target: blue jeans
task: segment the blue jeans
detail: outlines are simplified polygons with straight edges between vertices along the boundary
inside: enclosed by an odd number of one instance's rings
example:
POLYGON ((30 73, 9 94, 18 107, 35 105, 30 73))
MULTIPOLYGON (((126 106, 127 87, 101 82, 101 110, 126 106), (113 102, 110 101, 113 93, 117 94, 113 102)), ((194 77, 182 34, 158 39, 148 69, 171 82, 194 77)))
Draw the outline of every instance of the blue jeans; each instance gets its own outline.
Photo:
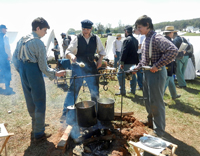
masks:
POLYGON ((168 87, 172 98, 176 98, 177 94, 175 85, 173 76, 167 76, 166 83, 165 82, 164 94, 168 85, 168 87))
MULTIPOLYGON (((143 88, 143 83, 142 85, 143 79, 143 75, 142 70, 141 70, 137 72, 137 80, 139 88, 143 89, 141 88, 143 88)), ((142 53, 138 54, 139 60, 141 60, 141 54, 142 53)))
POLYGON ((153 122, 156 127, 154 127, 155 130, 157 135, 159 136, 163 136, 165 131, 165 105, 163 100, 164 90, 166 80, 167 76, 167 72, 165 67, 162 67, 161 70, 155 73, 150 72, 149 70, 145 70, 143 76, 143 87, 144 89, 143 94, 145 98, 146 96, 145 103, 146 109, 148 114, 147 118, 153 121, 153 122))
POLYGON ((43 134, 44 136, 45 126, 45 120, 46 100, 46 96, 45 85, 42 72, 41 71, 39 68, 38 63, 32 63, 24 62, 20 61, 20 65, 19 72, 21 79, 22 86, 24 94, 26 101, 27 108, 30 116, 31 116, 32 120, 32 132, 34 133, 34 137, 36 138, 40 138, 43 134))
MULTIPOLYGON (((63 115, 66 115, 67 111, 67 107, 76 103, 77 97, 79 93, 81 87, 83 83, 83 79, 84 78, 78 78, 76 79, 71 79, 70 82, 70 87, 67 95, 65 99, 63 110, 63 115)), ((97 102, 97 100, 99 97, 99 77, 95 76, 97 77, 87 77, 85 78, 84 79, 86 82, 91 94, 91 100, 97 102)), ((83 68, 87 70, 85 70, 81 69, 78 65, 74 64, 72 64, 72 77, 77 76, 83 76, 96 74, 97 68, 96 70, 96 66, 92 66, 88 67, 87 65, 83 68)))
MULTIPOLYGON (((119 74, 117 74, 118 82, 119 80, 119 86, 121 87, 119 87, 121 95, 122 94, 126 94, 125 83, 125 73, 124 75, 121 73, 119 74)), ((134 73, 132 76, 132 80, 130 80, 130 92, 134 94, 135 94, 136 88, 136 77, 134 73)), ((125 71, 129 70, 132 65, 133 67, 133 64, 125 64, 124 67, 124 71, 125 71)), ((118 72, 121 72, 123 71, 119 66, 118 72)))
POLYGON ((186 82, 184 77, 186 66, 187 68, 187 64, 188 62, 189 56, 185 56, 180 60, 176 60, 177 65, 176 70, 176 74, 179 87, 180 86, 186 86, 186 82))
POLYGON ((117 68, 117 63, 119 60, 120 56, 120 52, 116 51, 116 53, 117 57, 114 57, 114 68, 117 68))

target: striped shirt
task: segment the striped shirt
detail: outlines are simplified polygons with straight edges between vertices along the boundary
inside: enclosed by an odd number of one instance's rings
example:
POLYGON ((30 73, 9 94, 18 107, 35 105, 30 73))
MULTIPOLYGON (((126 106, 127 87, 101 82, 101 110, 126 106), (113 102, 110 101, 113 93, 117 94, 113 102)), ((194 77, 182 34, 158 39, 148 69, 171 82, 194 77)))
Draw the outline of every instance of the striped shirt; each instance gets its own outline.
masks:
POLYGON ((155 65, 158 69, 168 64, 174 60, 178 53, 178 50, 175 45, 163 36, 159 34, 156 34, 154 37, 153 34, 156 33, 152 30, 150 30, 146 36, 146 38, 143 43, 141 48, 142 54, 142 58, 139 64, 137 65, 142 66, 148 66, 150 61, 149 56, 149 46, 151 38, 153 35, 152 44, 152 54, 151 58, 152 66, 155 65))

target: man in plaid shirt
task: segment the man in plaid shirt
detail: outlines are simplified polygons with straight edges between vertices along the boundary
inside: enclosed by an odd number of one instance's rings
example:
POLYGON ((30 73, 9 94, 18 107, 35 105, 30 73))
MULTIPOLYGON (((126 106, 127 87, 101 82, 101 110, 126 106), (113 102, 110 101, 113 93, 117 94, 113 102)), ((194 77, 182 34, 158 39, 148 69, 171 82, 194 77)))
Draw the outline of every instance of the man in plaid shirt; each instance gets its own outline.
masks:
POLYGON ((138 69, 143 66, 151 66, 150 70, 144 70, 143 85, 144 89, 143 93, 144 97, 146 97, 145 101, 146 109, 148 114, 147 118, 148 120, 146 123, 149 127, 154 129, 155 134, 159 137, 163 137, 163 136, 165 132, 165 105, 163 99, 165 82, 167 77, 167 72, 165 66, 171 62, 175 58, 178 53, 178 50, 175 45, 163 36, 159 34, 157 34, 154 30, 151 18, 145 15, 144 15, 137 19, 135 23, 136 28, 139 30, 141 34, 146 36, 146 38, 142 45, 142 59, 136 68, 137 69, 138 69), (152 37, 152 50, 151 60, 149 54, 150 41, 152 37))

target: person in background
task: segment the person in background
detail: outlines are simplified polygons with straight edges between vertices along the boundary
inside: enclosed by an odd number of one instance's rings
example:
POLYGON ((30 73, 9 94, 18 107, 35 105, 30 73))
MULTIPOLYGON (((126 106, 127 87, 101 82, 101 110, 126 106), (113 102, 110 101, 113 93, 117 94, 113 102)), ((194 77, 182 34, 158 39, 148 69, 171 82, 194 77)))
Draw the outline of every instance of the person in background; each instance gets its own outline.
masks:
POLYGON ((64 76, 66 72, 64 70, 58 71, 58 72, 48 67, 47 63, 46 54, 46 49, 44 43, 40 39, 47 33, 47 29, 50 29, 49 25, 45 19, 41 17, 37 17, 39 18, 34 19, 32 23, 32 33, 28 35, 23 37, 18 41, 17 46, 13 55, 13 62, 16 69, 19 73, 24 94, 28 111, 30 116, 32 120, 32 124, 31 141, 39 142, 51 136, 52 134, 44 133, 45 129, 45 120, 46 100, 45 81, 44 83, 43 72, 51 81, 56 77, 64 76))
MULTIPOLYGON (((78 35, 71 41, 70 45, 66 51, 66 57, 72 61, 72 76, 84 76, 98 74, 98 73, 97 69, 102 66, 102 60, 103 58, 106 54, 100 38, 92 33, 92 27, 93 23, 89 20, 83 20, 81 23, 82 28, 82 32, 78 35), (99 57, 97 63, 94 62, 94 57, 96 52, 98 53, 99 57), (76 62, 81 62, 85 64, 85 66, 84 67, 80 67, 76 62)), ((76 79, 71 79, 69 91, 68 92, 64 103, 62 115, 60 119, 60 123, 61 122, 65 121, 67 117, 71 117, 67 115, 67 107, 76 103, 76 100, 79 93, 79 91, 83 83, 83 78, 78 78, 76 79)), ((95 76, 96 77, 85 77, 84 79, 86 82, 90 91, 92 101, 96 102, 99 97, 99 77, 95 76)))
POLYGON ((69 40, 70 39, 66 38, 66 34, 65 33, 61 33, 61 36, 63 40, 62 41, 63 54, 62 57, 65 58, 65 54, 67 47, 68 49, 69 44, 69 40))
MULTIPOLYGON (((141 47, 143 42, 145 38, 145 35, 141 35, 139 31, 135 28, 134 31, 135 36, 138 41, 138 52, 137 50, 139 61, 141 60, 141 47)), ((137 77, 138 87, 139 85, 138 90, 142 90, 143 88, 142 82, 143 80, 143 75, 141 70, 137 72, 137 77)))
POLYGON ((0 44, 1 44, 0 49, 0 55, 1 53, 0 62, 0 79, 4 81, 2 82, 5 82, 5 93, 6 95, 10 95, 10 94, 14 93, 12 88, 10 87, 11 75, 11 70, 10 66, 11 54, 10 46, 8 37, 6 36, 7 28, 5 25, 0 25, 0 39, 1 37, 0 44))
POLYGON ((189 45, 190 43, 190 48, 187 52, 190 54, 189 58, 191 58, 193 65, 195 69, 196 72, 195 58, 193 46, 188 40, 189 45))
POLYGON ((183 57, 182 59, 176 59, 176 75, 178 83, 178 86, 176 87, 181 88, 186 88, 187 86, 184 76, 188 61, 189 57, 189 53, 188 55, 187 50, 191 49, 190 48, 190 45, 187 40, 183 37, 181 37, 176 33, 178 32, 175 32, 173 38, 174 38, 173 42, 178 49, 179 49, 182 42, 187 43, 188 45, 187 49, 186 47, 186 52, 183 57))
MULTIPOLYGON (((155 32, 153 26, 152 19, 146 15, 143 15, 136 20, 135 25, 138 30, 141 34, 147 36, 143 44, 141 49, 142 53, 142 58, 138 66, 134 69, 138 70, 143 66, 150 66, 150 70, 144 70, 143 77, 143 93, 145 98, 146 96, 145 103, 146 109, 148 114, 147 117, 147 121, 143 123, 154 129, 155 135, 159 137, 163 137, 165 133, 165 105, 163 99, 164 92, 164 88, 167 76, 166 65, 173 61, 178 53, 178 50, 175 45, 163 36, 155 32), (152 44, 152 48, 150 48, 151 46, 152 44)), ((144 156, 149 155, 145 151, 144 156)), ((133 72, 134 75, 137 72, 133 72)))
POLYGON ((117 63, 118 63, 121 52, 122 44, 121 38, 121 34, 117 34, 116 38, 113 42, 113 47, 114 61, 114 68, 117 68, 117 63))
MULTIPOLYGON (((124 28, 125 34, 126 39, 123 42, 122 47, 121 54, 119 62, 120 65, 119 66, 118 72, 121 72, 129 70, 131 66, 138 64, 139 61, 137 53, 138 49, 138 42, 136 38, 132 36, 132 26, 128 25, 124 28)), ((124 74, 120 73, 121 74, 117 74, 117 76, 119 83, 119 88, 120 92, 114 94, 117 95, 126 95, 125 84, 125 72, 124 74)), ((132 80, 130 80, 130 92, 128 93, 135 94, 136 88, 136 76, 134 75, 132 75, 132 80)))
POLYGON ((58 42, 55 37, 54 42, 54 48, 51 50, 55 52, 54 53, 56 64, 58 63, 58 57, 60 54, 60 48, 58 44, 58 42))
MULTIPOLYGON (((182 95, 177 95, 176 88, 174 81, 173 74, 175 74, 175 60, 173 60, 173 61, 165 66, 168 68, 167 71, 167 77, 165 85, 164 92, 164 94, 167 87, 168 86, 172 99, 175 100, 176 98, 180 98, 181 96, 182 95)), ((178 32, 174 30, 174 26, 166 26, 164 32, 166 38, 173 43, 173 40, 172 42, 174 32, 178 32)))

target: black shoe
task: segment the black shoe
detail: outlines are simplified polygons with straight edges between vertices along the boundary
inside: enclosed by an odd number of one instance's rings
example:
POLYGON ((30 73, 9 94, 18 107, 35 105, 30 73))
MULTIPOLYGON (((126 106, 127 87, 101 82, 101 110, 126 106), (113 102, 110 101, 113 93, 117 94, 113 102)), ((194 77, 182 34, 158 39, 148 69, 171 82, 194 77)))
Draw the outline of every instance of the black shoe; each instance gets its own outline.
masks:
POLYGON ((162 139, 166 141, 168 141, 168 139, 163 136, 159 136, 154 129, 153 134, 152 136, 162 139))
POLYGON ((135 93, 134 93, 130 91, 129 90, 128 94, 132 94, 135 95, 135 93))
POLYGON ((186 86, 178 86, 178 85, 175 87, 180 88, 186 88, 186 86))
POLYGON ((147 126, 151 129, 153 129, 153 122, 151 121, 146 120, 144 121, 139 121, 141 122, 146 126, 147 126))
POLYGON ((119 92, 114 94, 117 95, 121 95, 125 96, 127 94, 122 94, 119 92))
POLYGON ((175 98, 171 98, 174 100, 181 97, 181 95, 176 95, 176 97, 175 98))
POLYGON ((60 123, 64 123, 62 122, 66 121, 66 115, 62 115, 60 118, 60 123))
POLYGON ((43 133, 45 134, 41 136, 42 137, 36 138, 34 140, 35 143, 39 143, 39 142, 47 140, 47 138, 51 137, 51 134, 47 133, 43 133))

